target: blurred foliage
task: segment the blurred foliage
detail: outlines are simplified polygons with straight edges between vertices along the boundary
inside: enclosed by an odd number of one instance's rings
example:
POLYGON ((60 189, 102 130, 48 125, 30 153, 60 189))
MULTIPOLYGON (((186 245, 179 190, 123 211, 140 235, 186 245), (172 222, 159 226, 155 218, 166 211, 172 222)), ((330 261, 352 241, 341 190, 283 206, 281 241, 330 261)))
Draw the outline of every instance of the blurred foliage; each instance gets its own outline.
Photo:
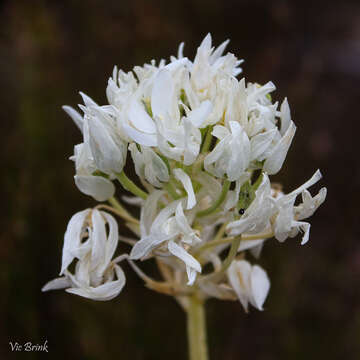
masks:
MULTIPOLYGON (((327 201, 311 220, 312 226, 310 241, 304 248, 299 245, 299 239, 289 240, 283 245, 273 241, 266 245, 260 262, 270 274, 272 285, 265 312, 252 311, 246 316, 239 303, 208 302, 208 322, 212 359, 228 360, 253 358, 258 360, 303 359, 358 359, 360 354, 360 252, 358 219, 360 174, 358 162, 360 49, 360 3, 356 1, 238 1, 188 0, 179 2, 135 0, 129 1, 67 1, 16 0, 1 2, 0 59, 0 75, 2 83, 2 119, 1 138, 2 186, 0 266, 0 359, 23 358, 23 353, 11 353, 9 341, 41 343, 48 339, 51 359, 75 358, 88 359, 185 359, 187 355, 184 315, 173 299, 149 292, 127 267, 127 286, 119 297, 107 303, 92 302, 63 292, 40 293, 41 286, 59 273, 64 229, 72 213, 93 205, 91 200, 78 192, 73 182, 73 164, 68 158, 81 137, 75 126, 61 110, 61 104, 75 105, 81 100, 77 92, 81 89, 100 103, 105 103, 105 86, 115 64, 127 71, 134 65, 175 54, 179 42, 186 41, 185 54, 191 57, 203 37, 210 31, 217 45, 226 38, 232 39, 228 49, 247 61, 243 65, 246 80, 264 83, 271 79, 280 89, 273 95, 278 101, 287 95, 298 130, 285 166, 277 177, 287 191, 299 185, 320 168, 329 191, 327 201)), ((36 359, 40 353, 28 353, 27 358, 36 359)))

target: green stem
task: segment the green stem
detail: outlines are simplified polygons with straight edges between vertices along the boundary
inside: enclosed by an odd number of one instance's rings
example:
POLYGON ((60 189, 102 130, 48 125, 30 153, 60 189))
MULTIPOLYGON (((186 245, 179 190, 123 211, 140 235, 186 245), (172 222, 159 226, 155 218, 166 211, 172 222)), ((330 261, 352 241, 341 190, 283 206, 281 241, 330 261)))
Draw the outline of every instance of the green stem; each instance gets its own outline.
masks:
POLYGON ((201 153, 205 153, 209 150, 211 143, 212 138, 212 134, 213 126, 209 126, 207 130, 203 144, 201 149, 201 153))
MULTIPOLYGON (((235 237, 231 237, 219 238, 215 237, 212 241, 206 243, 197 249, 195 254, 201 253, 203 251, 212 247, 220 245, 227 244, 231 242, 235 239, 235 237)), ((245 241, 254 240, 259 240, 272 238, 274 235, 273 231, 268 233, 261 233, 253 235, 249 235, 245 236, 241 235, 239 237, 240 239, 245 241)))
POLYGON ((128 178, 124 172, 123 170, 121 173, 116 174, 119 181, 124 188, 135 195, 136 196, 140 197, 145 200, 147 199, 148 194, 138 187, 133 181, 128 178))
POLYGON ((241 237, 237 238, 235 238, 231 245, 229 252, 227 256, 222 265, 220 272, 224 273, 229 267, 234 259, 236 255, 241 241, 241 237))
POLYGON ((187 325, 189 353, 189 360, 208 360, 208 355, 206 333, 206 326, 205 315, 204 302, 201 300, 194 293, 189 299, 189 305, 187 311, 187 325))
POLYGON ((241 241, 241 237, 239 237, 234 239, 231 245, 230 249, 226 258, 222 264, 221 268, 219 271, 211 273, 202 277, 202 280, 208 280, 217 281, 217 280, 222 278, 224 274, 231 264, 232 262, 235 258, 241 241))
POLYGON ((180 199, 181 198, 181 194, 180 196, 176 191, 176 190, 170 181, 168 183, 164 184, 164 189, 166 189, 170 195, 174 200, 180 199))
POLYGON ((115 197, 112 197, 108 199, 108 201, 112 206, 112 208, 105 205, 99 205, 99 207, 105 208, 115 212, 121 217, 125 220, 134 223, 139 224, 139 220, 133 217, 119 202, 115 197))
POLYGON ((213 204, 213 205, 206 209, 198 212, 197 215, 197 217, 203 217, 211 214, 216 211, 218 207, 222 204, 225 199, 231 184, 231 183, 229 180, 225 180, 223 186, 222 191, 219 197, 213 204))

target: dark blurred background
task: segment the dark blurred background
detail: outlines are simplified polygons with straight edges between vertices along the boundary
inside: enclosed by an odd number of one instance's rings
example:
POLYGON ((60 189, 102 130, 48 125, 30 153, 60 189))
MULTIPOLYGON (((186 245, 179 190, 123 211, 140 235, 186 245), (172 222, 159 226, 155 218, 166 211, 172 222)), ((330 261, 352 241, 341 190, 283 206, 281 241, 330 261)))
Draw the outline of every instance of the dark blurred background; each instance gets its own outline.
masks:
POLYGON ((211 300, 207 307, 211 360, 254 359, 268 360, 293 359, 360 359, 360 308, 359 157, 360 1, 222 1, 202 0, 180 1, 113 0, 63 1, 1 1, 0 19, 1 137, 1 186, 2 190, 0 256, 0 359, 39 358, 39 353, 11 353, 9 342, 49 343, 49 356, 53 359, 186 359, 187 349, 184 314, 173 299, 149 291, 125 264, 127 285, 119 297, 109 302, 94 302, 62 292, 41 293, 40 288, 59 273, 64 229, 73 213, 93 205, 93 201, 80 193, 73 183, 73 163, 67 159, 73 152, 73 146, 81 141, 81 134, 60 107, 64 104, 75 105, 81 101, 77 91, 82 90, 101 104, 105 103, 105 88, 114 64, 128 72, 134 66, 175 54, 179 43, 185 41, 185 54, 191 58, 203 37, 210 31, 216 45, 230 37, 229 50, 245 60, 243 68, 247 80, 262 83, 272 80, 278 88, 273 97, 280 101, 287 95, 298 131, 282 171, 276 177, 288 191, 303 183, 319 167, 324 175, 322 184, 314 186, 312 192, 325 185, 329 188, 327 201, 310 220, 312 225, 309 244, 302 247, 299 239, 289 240, 284 244, 273 241, 266 244, 260 263, 269 273, 272 285, 264 313, 253 310, 246 316, 239 303, 211 300))

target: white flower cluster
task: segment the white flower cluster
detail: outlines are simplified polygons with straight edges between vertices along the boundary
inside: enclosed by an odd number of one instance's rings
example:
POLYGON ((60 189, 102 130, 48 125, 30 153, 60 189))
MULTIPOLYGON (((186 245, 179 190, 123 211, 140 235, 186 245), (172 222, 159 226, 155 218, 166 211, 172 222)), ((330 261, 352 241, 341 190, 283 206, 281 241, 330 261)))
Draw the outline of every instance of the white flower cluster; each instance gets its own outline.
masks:
POLYGON ((76 213, 70 221, 65 236, 60 277, 48 283, 42 290, 66 288, 68 292, 96 300, 108 300, 119 294, 125 283, 125 277, 118 263, 125 258, 151 289, 175 296, 186 307, 186 295, 197 292, 202 298, 239 299, 246 311, 249 303, 261 310, 270 286, 266 272, 257 265, 253 266, 244 258, 248 250, 257 258, 265 240, 274 237, 281 242, 302 232, 302 245, 309 240, 310 223, 302 221, 311 216, 325 199, 327 190, 323 188, 313 198, 307 189, 322 177, 319 170, 306 183, 288 194, 284 194, 277 184, 272 185, 269 176, 277 173, 282 167, 296 130, 286 98, 281 104, 273 103, 270 93, 276 89, 272 82, 261 85, 236 78, 243 70, 238 66, 243 62, 230 53, 223 55, 228 40, 216 48, 212 47, 211 35, 207 35, 197 50, 194 62, 183 56, 183 43, 179 48, 177 57, 171 57, 168 64, 162 59, 158 65, 154 61, 127 73, 115 68, 106 90, 108 104, 101 106, 81 93, 85 105, 79 105, 83 115, 67 105, 63 107, 83 133, 83 142, 75 147, 72 159, 75 163, 75 182, 80 191, 98 201, 109 200, 113 207, 104 204, 76 213), (140 207, 140 219, 135 219, 114 197, 116 180, 136 197, 123 197, 124 201, 140 207), (133 261, 155 258, 164 281, 153 280, 143 273, 133 261), (118 226, 114 218, 103 210, 111 211, 124 220, 126 226, 136 235, 137 239, 128 239, 118 234, 118 226), (141 188, 128 178, 124 171, 129 150, 141 188), (112 259, 120 241, 126 246, 132 246, 129 252, 112 259), (206 263, 211 270, 201 273, 206 263), (303 201, 294 205, 300 194, 303 201), (68 269, 76 262, 73 272, 68 269))

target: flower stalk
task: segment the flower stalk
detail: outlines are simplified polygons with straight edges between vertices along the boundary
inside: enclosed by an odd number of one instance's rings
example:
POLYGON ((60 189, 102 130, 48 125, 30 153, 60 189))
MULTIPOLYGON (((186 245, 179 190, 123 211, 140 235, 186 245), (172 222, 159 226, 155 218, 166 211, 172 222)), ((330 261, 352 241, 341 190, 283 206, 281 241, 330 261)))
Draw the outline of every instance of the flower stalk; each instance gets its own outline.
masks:
POLYGON ((207 342, 206 327, 205 310, 204 301, 198 298, 199 297, 195 294, 189 297, 189 305, 187 309, 187 330, 188 336, 189 356, 189 360, 208 360, 208 351, 207 342))
POLYGON ((128 178, 124 172, 123 170, 121 173, 117 174, 117 177, 119 181, 123 187, 125 189, 132 193, 133 193, 133 195, 137 196, 145 200, 147 199, 148 194, 139 188, 133 181, 128 178))
POLYGON ((228 192, 230 188, 231 183, 229 180, 225 180, 223 186, 222 190, 218 198, 210 207, 197 213, 197 217, 202 217, 207 216, 215 212, 224 201, 228 192))

